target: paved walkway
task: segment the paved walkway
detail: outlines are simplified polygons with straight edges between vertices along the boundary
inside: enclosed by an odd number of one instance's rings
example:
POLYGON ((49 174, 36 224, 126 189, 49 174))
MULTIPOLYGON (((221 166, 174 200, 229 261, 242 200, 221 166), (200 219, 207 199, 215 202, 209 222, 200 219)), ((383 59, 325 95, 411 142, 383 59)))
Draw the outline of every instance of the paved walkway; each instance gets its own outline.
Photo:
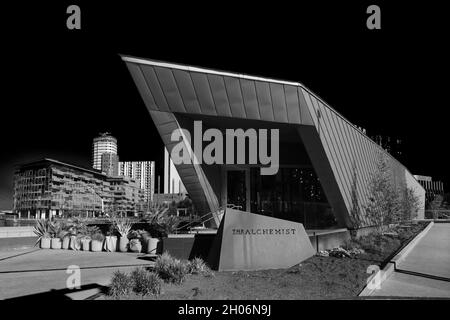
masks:
POLYGON ((37 249, 32 249, 0 252, 0 299, 23 297, 27 296, 41 298, 51 295, 60 298, 83 299, 99 292, 109 284, 113 271, 120 270, 128 272, 138 266, 151 266, 152 262, 143 258, 144 254, 109 252, 92 252, 65 250, 37 249), (77 292, 67 289, 66 282, 70 274, 66 273, 67 268, 72 265, 80 266, 81 282, 82 290, 77 292))
POLYGON ((450 223, 435 223, 431 229, 419 241, 401 262, 397 265, 394 273, 382 283, 380 290, 375 290, 371 296, 411 297, 435 297, 450 298, 450 223))

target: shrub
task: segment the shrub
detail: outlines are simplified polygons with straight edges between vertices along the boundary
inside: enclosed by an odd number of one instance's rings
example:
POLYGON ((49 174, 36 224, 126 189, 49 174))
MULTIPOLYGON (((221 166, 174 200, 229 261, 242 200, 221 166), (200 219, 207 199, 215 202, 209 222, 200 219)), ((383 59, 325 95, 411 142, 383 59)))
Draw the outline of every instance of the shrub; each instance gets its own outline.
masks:
POLYGON ((102 242, 103 241, 105 237, 104 236, 101 232, 97 232, 93 234, 92 233, 91 239, 94 240, 102 242))
POLYGON ((185 277, 187 273, 187 268, 185 263, 181 262, 181 260, 173 258, 172 256, 165 251, 162 255, 157 258, 155 262, 154 271, 166 282, 172 283, 181 284, 185 277))
POLYGON ((174 232, 179 224, 179 220, 177 216, 168 214, 169 208, 165 205, 155 204, 149 207, 147 212, 143 216, 143 220, 148 224, 148 228, 152 237, 159 238, 165 237, 169 234, 174 232))
POLYGON ((150 294, 155 295, 159 295, 161 291, 161 286, 162 282, 160 277, 154 272, 150 272, 142 268, 137 268, 133 270, 130 276, 132 281, 133 285, 132 289, 134 293, 142 295, 146 295, 150 294))
POLYGON ((127 274, 120 271, 115 271, 117 272, 114 272, 109 290, 109 295, 116 297, 123 295, 127 295, 130 294, 133 288, 133 282, 130 276, 127 275, 127 274))
POLYGON ((189 261, 186 266, 187 268, 187 272, 190 274, 200 274, 207 277, 215 275, 213 273, 206 263, 201 258, 197 257, 192 260, 189 261))

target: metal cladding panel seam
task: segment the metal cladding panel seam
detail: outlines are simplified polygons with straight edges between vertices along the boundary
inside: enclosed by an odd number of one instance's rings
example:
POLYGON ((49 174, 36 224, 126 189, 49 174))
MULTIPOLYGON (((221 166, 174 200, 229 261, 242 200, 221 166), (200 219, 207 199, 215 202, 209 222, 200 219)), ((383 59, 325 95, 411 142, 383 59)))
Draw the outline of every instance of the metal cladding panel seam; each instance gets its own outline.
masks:
MULTIPOLYGON (((323 130, 320 132, 327 138, 327 145, 329 148, 330 154, 334 164, 334 175, 337 180, 340 187, 341 192, 346 205, 347 210, 349 210, 351 201, 348 196, 347 187, 347 183, 345 177, 345 169, 342 164, 342 160, 340 154, 339 148, 336 142, 336 136, 334 136, 333 130, 331 127, 332 125, 326 113, 321 110, 320 115, 319 121, 323 130)), ((313 105, 319 108, 315 98, 312 98, 313 105)))
POLYGON ((339 166, 343 175, 343 183, 345 186, 345 192, 347 192, 346 196, 349 200, 349 206, 348 208, 350 212, 351 206, 351 185, 350 170, 349 168, 350 162, 348 158, 348 151, 346 150, 344 142, 341 135, 340 129, 337 122, 336 115, 327 108, 325 108, 319 101, 319 105, 324 112, 321 112, 327 116, 332 130, 332 137, 334 141, 334 144, 337 148, 339 154, 337 158, 339 162, 339 166))
MULTIPOLYGON (((362 156, 361 152, 358 148, 360 147, 356 142, 354 134, 356 133, 348 127, 348 125, 344 123, 343 125, 346 132, 351 142, 350 144, 352 152, 352 157, 354 160, 355 169, 356 173, 357 186, 358 206, 361 213, 364 209, 363 204, 367 202, 368 198, 368 194, 367 185, 369 180, 368 177, 368 173, 366 169, 363 169, 364 165, 362 160, 362 156)), ((366 219, 367 218, 363 217, 364 222, 367 223, 366 219)), ((353 177, 353 171, 352 174, 353 177)))
POLYGON ((242 118, 246 118, 245 108, 244 108, 239 79, 224 76, 225 87, 228 95, 228 100, 230 104, 232 115, 233 117, 242 118))
POLYGON ((274 121, 274 114, 272 106, 272 100, 270 95, 270 91, 269 84, 264 82, 259 81, 255 81, 255 85, 257 97, 259 105, 259 112, 261 119, 261 120, 268 121, 274 121))
POLYGON ((302 124, 300 114, 300 106, 298 100, 297 88, 293 86, 285 85, 284 86, 284 90, 286 99, 287 111, 288 121, 289 123, 298 124, 302 124))
POLYGON ((306 99, 305 94, 303 89, 299 87, 298 89, 297 87, 297 94, 299 99, 300 113, 301 123, 305 125, 314 125, 314 123, 312 119, 306 99))
POLYGON ((214 75, 208 75, 208 79, 210 84, 211 89, 213 98, 215 102, 216 107, 217 115, 221 116, 230 117, 232 116, 230 105, 228 99, 226 90, 224 80, 222 76, 214 75))
POLYGON ((137 87, 141 97, 143 100, 148 110, 158 110, 158 108, 154 100, 150 90, 147 84, 141 69, 140 70, 140 66, 132 63, 126 63, 126 64, 135 84, 137 87))
POLYGON ((201 114, 201 108, 199 104, 192 80, 189 73, 185 71, 177 70, 173 70, 173 74, 176 81, 178 85, 179 91, 180 89, 180 94, 184 102, 185 108, 187 113, 201 114))
POLYGON ((246 114, 248 119, 260 120, 259 110, 254 81, 247 80, 245 79, 241 79, 240 82, 243 99, 243 102, 246 109, 246 114))
POLYGON ((272 99, 273 103, 273 106, 274 118, 276 122, 283 122, 287 123, 288 122, 285 98, 283 86, 279 84, 270 83, 269 85, 272 99))
POLYGON ((155 67, 155 72, 163 91, 167 101, 169 107, 172 112, 186 112, 183 101, 181 97, 179 89, 172 72, 171 69, 168 69, 159 67, 155 67))
POLYGON ((160 111, 170 111, 165 96, 155 72, 153 67, 149 66, 142 65, 141 68, 147 83, 155 101, 158 106, 160 111))
POLYGON ((191 76, 197 96, 201 109, 202 113, 206 115, 217 115, 215 104, 212 95, 208 79, 205 74, 195 73, 191 73, 191 76))

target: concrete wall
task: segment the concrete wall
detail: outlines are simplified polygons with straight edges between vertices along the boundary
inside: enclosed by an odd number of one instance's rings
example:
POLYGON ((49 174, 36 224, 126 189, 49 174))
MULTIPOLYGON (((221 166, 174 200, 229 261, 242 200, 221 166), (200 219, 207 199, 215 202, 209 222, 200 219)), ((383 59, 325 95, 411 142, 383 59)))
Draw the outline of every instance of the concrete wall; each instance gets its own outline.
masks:
POLYGON ((0 238, 9 238, 28 237, 34 237, 36 236, 33 231, 34 227, 30 226, 26 226, 22 227, 0 227, 0 238))

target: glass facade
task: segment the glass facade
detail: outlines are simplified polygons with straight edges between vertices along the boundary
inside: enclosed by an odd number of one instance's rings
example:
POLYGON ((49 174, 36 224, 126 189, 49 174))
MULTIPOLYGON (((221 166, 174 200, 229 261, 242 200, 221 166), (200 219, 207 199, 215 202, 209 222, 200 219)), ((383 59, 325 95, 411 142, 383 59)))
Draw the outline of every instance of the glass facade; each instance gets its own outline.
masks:
POLYGON ((277 175, 260 175, 260 168, 250 168, 250 202, 251 212, 302 223, 306 229, 318 229, 331 228, 337 224, 330 205, 329 205, 318 178, 315 173, 312 167, 287 167, 279 169, 277 175))

